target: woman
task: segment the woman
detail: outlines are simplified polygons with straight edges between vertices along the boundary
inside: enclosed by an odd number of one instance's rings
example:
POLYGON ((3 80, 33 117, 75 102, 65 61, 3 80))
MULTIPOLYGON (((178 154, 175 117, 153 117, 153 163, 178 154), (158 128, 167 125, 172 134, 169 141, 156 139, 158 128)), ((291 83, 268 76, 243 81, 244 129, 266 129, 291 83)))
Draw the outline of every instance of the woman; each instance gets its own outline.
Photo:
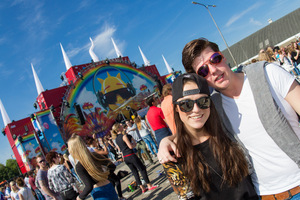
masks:
POLYGON ((88 136, 87 136, 84 138, 87 145, 87 147, 91 152, 95 152, 101 155, 105 155, 103 156, 107 157, 108 153, 107 147, 105 146, 102 148, 102 146, 98 145, 98 141, 92 137, 88 136), (101 147, 102 149, 100 149, 101 147))
POLYGON ((12 181, 10 182, 11 192, 11 199, 14 200, 19 200, 19 197, 18 193, 19 189, 16 184, 16 182, 12 181))
POLYGON ((18 191, 18 195, 20 200, 35 200, 35 198, 33 194, 32 193, 31 189, 27 187, 25 183, 23 178, 20 177, 16 179, 16 182, 18 186, 21 189, 18 191))
POLYGON ((247 163, 243 153, 236 143, 232 142, 227 136, 223 130, 216 110, 210 98, 209 88, 205 79, 195 74, 184 74, 178 77, 173 84, 173 99, 176 130, 175 142, 179 153, 182 156, 178 159, 178 165, 170 164, 163 165, 166 169, 169 179, 175 189, 180 189, 179 196, 185 198, 218 200, 225 200, 258 199, 249 175, 247 163), (188 187, 180 188, 184 184, 188 187), (169 170, 171 168, 177 170, 169 170))
POLYGON ((51 151, 46 155, 46 159, 50 166, 50 167, 47 174, 49 187, 52 190, 57 193, 59 193, 63 200, 75 200, 78 195, 78 194, 74 189, 73 187, 76 187, 76 183, 74 178, 64 165, 60 164, 60 159, 61 161, 59 154, 56 152, 51 151))
POLYGON ((155 155, 158 151, 155 143, 153 139, 149 130, 150 128, 145 121, 141 119, 141 116, 139 116, 135 118, 135 122, 138 130, 143 140, 147 145, 149 150, 150 150, 152 155, 155 156, 155 155), (153 152, 155 151, 155 153, 153 152), (154 151, 153 150, 154 148, 154 151))
POLYGON ((75 168, 78 175, 84 184, 85 186, 82 193, 77 197, 77 200, 84 199, 91 193, 94 200, 118 200, 118 197, 114 189, 113 185, 109 182, 108 178, 110 171, 114 171, 114 165, 107 159, 103 156, 94 152, 92 154, 87 148, 85 143, 81 137, 74 133, 68 141, 68 149, 73 158, 77 161, 75 168))
POLYGON ((80 184, 80 180, 76 173, 72 164, 69 159, 68 155, 65 153, 64 155, 63 153, 64 162, 65 160, 64 164, 65 166, 68 170, 76 179, 80 184))
POLYGON ((295 67, 297 67, 299 70, 300 60, 300 49, 298 44, 296 43, 298 42, 292 42, 292 46, 291 59, 295 67))
POLYGON ((131 141, 132 137, 130 135, 122 134, 125 133, 122 125, 118 123, 115 123, 112 128, 112 132, 117 135, 116 142, 120 151, 122 152, 123 158, 126 164, 130 169, 134 176, 137 183, 140 187, 142 191, 142 193, 146 192, 148 190, 152 190, 158 187, 159 186, 154 186, 150 183, 145 166, 141 161, 136 155, 133 150, 136 144, 135 144, 134 140, 132 145, 131 141), (143 186, 138 173, 138 169, 140 171, 143 178, 147 185, 147 189, 143 186))

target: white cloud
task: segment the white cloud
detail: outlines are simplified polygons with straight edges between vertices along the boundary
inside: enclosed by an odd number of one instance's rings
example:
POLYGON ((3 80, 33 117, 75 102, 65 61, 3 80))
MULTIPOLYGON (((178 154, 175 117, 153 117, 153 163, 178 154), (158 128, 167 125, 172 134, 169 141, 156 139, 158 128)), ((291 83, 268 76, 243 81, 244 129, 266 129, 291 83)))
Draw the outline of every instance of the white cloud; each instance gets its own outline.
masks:
POLYGON ((100 106, 98 102, 95 94, 91 91, 88 91, 85 87, 81 92, 78 99, 76 101, 78 104, 82 106, 84 103, 88 102, 93 104, 95 108, 100 106))
POLYGON ((250 24, 251 24, 259 26, 264 25, 259 21, 253 19, 255 18, 250 18, 250 22, 249 20, 250 24))
MULTIPOLYGON (((123 50, 125 47, 126 42, 124 41, 119 41, 114 38, 113 35, 116 31, 116 27, 106 24, 105 26, 101 28, 100 33, 93 37, 91 37, 94 43, 94 51, 97 56, 101 59, 110 58, 115 58, 116 54, 111 40, 111 37, 113 37, 117 46, 121 52, 123 54, 124 54, 123 50)), ((82 52, 88 52, 91 45, 90 41, 84 45, 82 47, 78 47, 71 50, 67 52, 68 57, 71 58, 76 56, 82 52)))
MULTIPOLYGON (((141 78, 141 77, 134 75, 133 74, 134 77, 132 81, 133 86, 141 86, 142 84, 146 85, 147 84, 146 80, 141 78)), ((139 87, 134 89, 139 90, 140 90, 139 87)))
POLYGON ((261 3, 255 3, 255 4, 249 7, 245 10, 237 14, 236 14, 229 19, 225 26, 226 27, 228 27, 236 21, 240 19, 242 17, 248 13, 261 5, 261 3))

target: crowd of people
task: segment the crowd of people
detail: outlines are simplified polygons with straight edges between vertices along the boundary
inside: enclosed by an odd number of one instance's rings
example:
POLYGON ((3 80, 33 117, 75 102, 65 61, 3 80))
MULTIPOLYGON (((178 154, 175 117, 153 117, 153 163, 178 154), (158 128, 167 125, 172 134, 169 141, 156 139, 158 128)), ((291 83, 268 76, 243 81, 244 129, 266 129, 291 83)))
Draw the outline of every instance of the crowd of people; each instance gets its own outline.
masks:
POLYGON ((292 74, 296 79, 296 80, 300 81, 300 44, 299 40, 294 41, 296 42, 292 42, 286 46, 282 46, 282 47, 275 46, 274 48, 270 47, 269 46, 266 50, 262 49, 261 49, 258 55, 258 60, 261 61, 266 61, 271 63, 274 62, 276 63, 292 74))
POLYGON ((42 200, 47 199, 84 199, 90 194, 94 200, 124 200, 119 176, 115 174, 116 165, 122 161, 127 165, 142 193, 155 190, 159 186, 153 184, 149 178, 145 162, 154 163, 153 158, 157 156, 159 161, 165 169, 168 178, 179 199, 238 200, 300 199, 300 128, 299 124, 300 106, 300 87, 296 79, 300 74, 300 51, 298 42, 294 42, 286 47, 269 48, 259 52, 259 61, 245 67, 237 73, 233 72, 226 63, 226 59, 219 50, 218 45, 203 38, 188 42, 182 51, 182 61, 187 73, 178 76, 172 84, 166 84, 162 89, 163 101, 156 95, 151 95, 146 99, 149 109, 145 116, 135 116, 134 120, 128 120, 123 123, 115 123, 112 127, 110 135, 100 138, 95 135, 82 137, 74 133, 67 142, 69 155, 61 155, 53 151, 49 152, 45 159, 41 154, 37 158, 38 168, 23 178, 18 178, 5 187, 0 188, 1 199, 21 200, 34 199, 42 200))

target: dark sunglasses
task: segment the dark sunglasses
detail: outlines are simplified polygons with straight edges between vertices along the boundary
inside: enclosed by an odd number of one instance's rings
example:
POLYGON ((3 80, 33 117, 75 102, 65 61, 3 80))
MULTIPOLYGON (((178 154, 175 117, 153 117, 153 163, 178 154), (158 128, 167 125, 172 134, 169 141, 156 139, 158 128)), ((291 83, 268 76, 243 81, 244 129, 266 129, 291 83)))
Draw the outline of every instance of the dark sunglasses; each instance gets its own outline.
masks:
POLYGON ((116 103, 117 99, 117 94, 121 96, 124 99, 129 99, 132 95, 133 97, 132 93, 129 92, 127 88, 123 88, 116 90, 112 92, 109 92, 105 94, 104 95, 108 103, 112 104, 116 103))
POLYGON ((180 110, 183 112, 188 112, 194 109, 195 102, 200 109, 205 109, 209 108, 211 104, 211 100, 210 97, 202 97, 200 98, 195 100, 187 99, 177 102, 174 103, 179 106, 180 110))
MULTIPOLYGON (((206 63, 209 62, 211 64, 218 64, 222 61, 223 57, 223 55, 219 52, 215 52, 206 63)), ((203 77, 206 77, 207 76, 209 72, 209 68, 207 64, 203 64, 197 71, 197 74, 203 77)))
POLYGON ((40 163, 45 162, 45 160, 41 160, 41 161, 38 162, 40 163))

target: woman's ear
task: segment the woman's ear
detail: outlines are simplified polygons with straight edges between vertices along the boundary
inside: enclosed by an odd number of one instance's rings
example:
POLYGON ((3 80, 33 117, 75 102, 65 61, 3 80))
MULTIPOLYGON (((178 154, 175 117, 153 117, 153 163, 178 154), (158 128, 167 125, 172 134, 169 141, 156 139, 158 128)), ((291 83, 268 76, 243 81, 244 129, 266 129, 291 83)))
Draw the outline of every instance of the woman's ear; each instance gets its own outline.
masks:
POLYGON ((178 106, 176 104, 175 111, 178 112, 178 106))

